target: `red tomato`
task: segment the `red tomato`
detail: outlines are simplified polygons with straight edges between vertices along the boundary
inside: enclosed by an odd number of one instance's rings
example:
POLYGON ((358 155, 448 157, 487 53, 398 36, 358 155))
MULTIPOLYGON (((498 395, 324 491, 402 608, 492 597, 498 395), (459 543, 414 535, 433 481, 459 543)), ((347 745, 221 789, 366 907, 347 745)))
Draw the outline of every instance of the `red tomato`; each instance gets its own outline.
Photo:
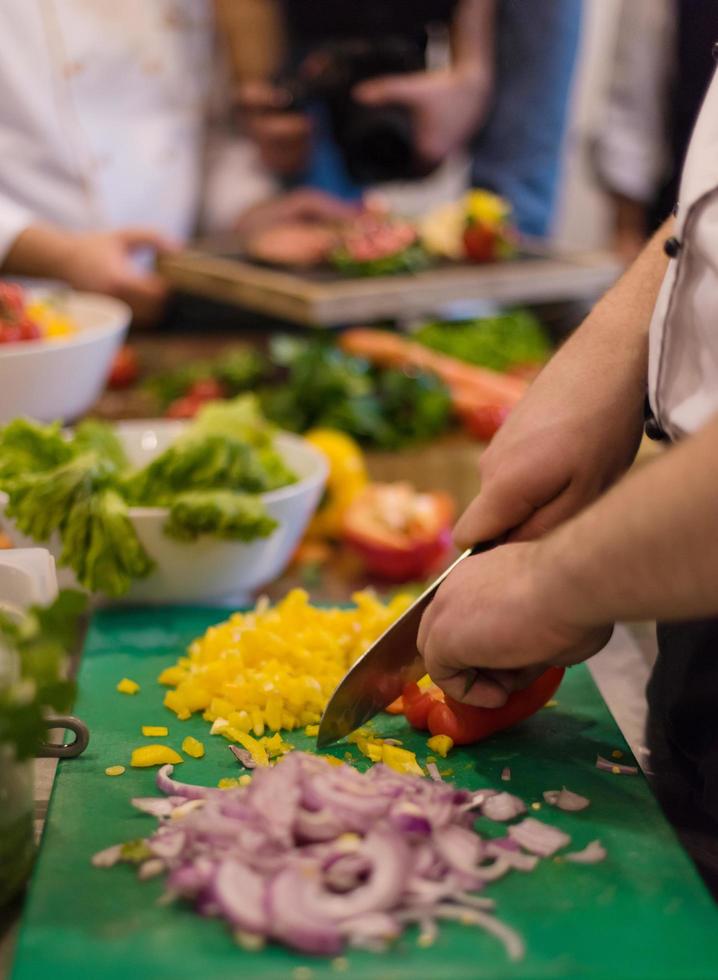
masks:
POLYGON ((422 578, 435 566, 450 546, 454 506, 448 494, 437 492, 420 494, 407 484, 376 484, 369 485, 351 504, 344 515, 343 540, 361 559, 368 571, 385 580, 399 582, 422 578))
POLYGON ((512 726, 529 717, 545 705, 558 688, 564 673, 564 668, 551 667, 526 688, 511 694, 503 707, 494 709, 480 708, 458 702, 447 696, 443 703, 437 700, 432 704, 427 717, 428 728, 432 735, 446 734, 458 745, 471 744, 512 726))
POLYGON ((15 343, 22 340, 22 331, 20 323, 16 322, 0 321, 0 343, 15 343))
POLYGON ((114 358, 108 379, 108 387, 115 389, 119 389, 131 386, 137 379, 139 375, 139 365, 136 353, 132 347, 124 346, 119 349, 114 358))
POLYGON ((463 243, 466 256, 470 261, 478 263, 494 261, 497 257, 497 244, 499 239, 496 231, 478 223, 474 222, 467 225, 463 234, 463 243))
POLYGON ((482 441, 489 442, 493 437, 510 413, 510 409, 505 406, 493 404, 477 404, 458 408, 463 423, 471 435, 482 441))
POLYGON ((4 312, 13 318, 22 316, 25 306, 25 295, 22 287, 15 283, 0 282, 0 313, 4 312))
POLYGON ((187 397, 194 398, 204 401, 210 401, 225 398, 227 393, 221 383, 216 378, 208 377, 196 381, 191 385, 186 393, 187 397))
POLYGON ((181 419, 190 419, 194 417, 205 402, 202 400, 188 396, 183 396, 173 401, 166 410, 165 415, 170 418, 181 419))
POLYGON ((20 323, 20 339, 24 341, 28 341, 40 339, 42 337, 42 333, 38 324, 27 318, 24 318, 20 323))

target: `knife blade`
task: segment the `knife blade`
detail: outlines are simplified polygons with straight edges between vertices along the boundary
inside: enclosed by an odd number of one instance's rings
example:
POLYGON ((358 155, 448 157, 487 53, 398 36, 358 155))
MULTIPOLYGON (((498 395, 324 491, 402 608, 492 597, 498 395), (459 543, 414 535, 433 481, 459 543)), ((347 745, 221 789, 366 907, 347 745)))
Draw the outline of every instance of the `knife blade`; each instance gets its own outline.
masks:
MULTIPOLYGON (((317 748, 325 748, 360 727, 400 696, 406 684, 417 681, 426 672, 416 644, 421 617, 441 585, 456 567, 467 558, 490 549, 498 542, 490 541, 478 545, 463 552, 366 651, 350 669, 334 691, 323 714, 317 737, 317 748)), ((467 683, 467 690, 471 687, 476 672, 466 672, 471 676, 467 683)))

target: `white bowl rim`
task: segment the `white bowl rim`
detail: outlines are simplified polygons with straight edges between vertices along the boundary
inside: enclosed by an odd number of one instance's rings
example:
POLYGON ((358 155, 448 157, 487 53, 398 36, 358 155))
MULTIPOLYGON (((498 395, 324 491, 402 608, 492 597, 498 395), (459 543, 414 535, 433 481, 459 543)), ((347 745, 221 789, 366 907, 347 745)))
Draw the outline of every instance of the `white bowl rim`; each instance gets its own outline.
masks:
POLYGON ((8 359, 31 355, 43 351, 50 351, 60 349, 74 349, 95 343, 101 337, 114 334, 125 330, 132 314, 129 305, 121 300, 104 294, 67 290, 72 300, 78 299, 82 302, 88 301, 97 302, 105 306, 107 315, 113 317, 112 322, 90 326, 79 327, 75 334, 54 339, 39 339, 0 344, 0 359, 8 359))

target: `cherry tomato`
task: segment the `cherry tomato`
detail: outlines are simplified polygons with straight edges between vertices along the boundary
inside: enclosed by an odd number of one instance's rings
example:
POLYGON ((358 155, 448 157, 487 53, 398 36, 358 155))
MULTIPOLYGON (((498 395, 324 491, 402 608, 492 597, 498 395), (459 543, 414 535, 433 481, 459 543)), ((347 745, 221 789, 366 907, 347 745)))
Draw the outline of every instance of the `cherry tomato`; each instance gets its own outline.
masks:
POLYGON ((108 379, 108 387, 115 389, 119 389, 129 387, 137 380, 139 373, 139 365, 136 353, 132 347, 124 346, 119 349, 114 358, 108 379))
POLYGON ((183 396, 173 401, 166 410, 165 415, 170 418, 181 419, 190 419, 194 417, 205 402, 201 400, 187 396, 183 396))
POLYGON ((227 393, 219 380, 211 377, 206 377, 193 382, 186 393, 187 397, 194 398, 204 401, 210 401, 225 398, 227 393))
POLYGON ((4 311, 9 316, 13 318, 20 317, 23 313, 25 306, 25 295, 22 287, 15 283, 4 282, 0 282, 0 312, 4 311))
POLYGON ((28 341, 40 339, 42 337, 42 333, 38 324, 27 318, 24 318, 20 323, 20 339, 24 341, 28 341))
POLYGON ((496 230, 472 221, 465 229, 463 235, 463 243, 466 256, 470 261, 479 263, 493 261, 497 256, 497 250, 498 236, 496 230))
POLYGON ((18 322, 6 322, 0 322, 0 343, 15 343, 23 340, 21 326, 18 322))

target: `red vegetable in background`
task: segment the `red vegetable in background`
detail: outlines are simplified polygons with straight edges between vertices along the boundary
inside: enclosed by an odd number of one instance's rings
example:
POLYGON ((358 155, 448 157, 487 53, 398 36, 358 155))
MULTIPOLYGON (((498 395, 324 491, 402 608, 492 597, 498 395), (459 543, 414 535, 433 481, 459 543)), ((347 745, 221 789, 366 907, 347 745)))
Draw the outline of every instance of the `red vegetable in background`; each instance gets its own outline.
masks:
POLYGON ((412 726, 421 729, 428 729, 432 735, 448 735, 456 745, 464 745, 479 741, 497 732, 508 728, 529 717, 546 704, 559 687, 565 668, 551 667, 525 689, 511 694, 503 707, 494 709, 480 708, 458 702, 447 696, 438 688, 433 686, 424 690, 415 684, 406 685, 402 695, 405 715, 412 726))
POLYGON ((139 375, 139 365, 136 353, 132 347, 124 346, 119 349, 114 358, 108 380, 108 387, 115 389, 121 389, 131 386, 137 379, 139 375))
POLYGON ((343 539, 357 553, 368 570, 379 577, 396 582, 422 578, 435 566, 450 546, 454 507, 450 496, 442 492, 418 493, 409 483, 381 484, 371 484, 354 500, 345 513, 343 523, 343 539))

